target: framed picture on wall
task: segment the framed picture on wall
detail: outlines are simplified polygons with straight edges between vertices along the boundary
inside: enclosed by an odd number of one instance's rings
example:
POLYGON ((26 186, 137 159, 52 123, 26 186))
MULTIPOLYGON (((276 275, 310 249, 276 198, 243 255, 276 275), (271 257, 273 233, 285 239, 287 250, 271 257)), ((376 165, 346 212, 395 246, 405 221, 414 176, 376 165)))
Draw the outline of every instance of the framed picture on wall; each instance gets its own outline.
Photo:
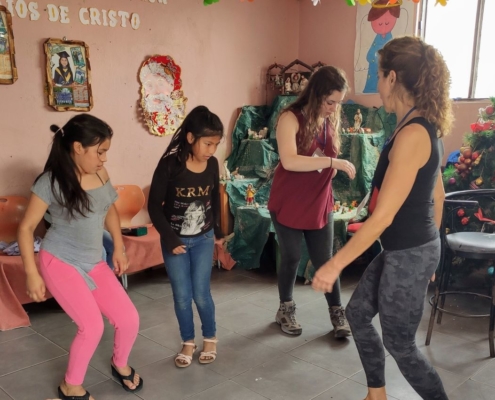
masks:
POLYGON ((59 39, 48 39, 44 44, 44 49, 46 57, 46 73, 48 89, 48 104, 58 111, 89 111, 93 107, 89 55, 89 48, 83 41, 66 41, 59 39))
POLYGON ((17 71, 15 61, 15 55, 14 40, 12 28, 12 17, 9 11, 4 6, 0 6, 0 84, 13 84, 17 79, 17 71))

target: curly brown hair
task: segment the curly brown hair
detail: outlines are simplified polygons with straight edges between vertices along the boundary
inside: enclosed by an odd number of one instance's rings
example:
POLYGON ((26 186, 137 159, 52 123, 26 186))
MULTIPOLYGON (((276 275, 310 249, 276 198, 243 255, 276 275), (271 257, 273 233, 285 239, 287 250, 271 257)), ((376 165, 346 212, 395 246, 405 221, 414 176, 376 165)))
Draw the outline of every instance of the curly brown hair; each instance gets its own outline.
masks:
POLYGON ((391 40, 384 47, 378 51, 379 56, 379 66, 386 78, 392 70, 396 72, 397 80, 413 99, 417 110, 432 124, 437 128, 438 137, 442 137, 450 133, 453 121, 452 101, 450 97, 450 72, 441 54, 432 46, 427 44, 418 37, 407 36, 391 40))
MULTIPOLYGON (((321 107, 326 98, 331 95, 334 91, 345 92, 349 90, 347 80, 343 71, 333 66, 323 66, 311 76, 305 88, 296 101, 286 108, 283 112, 292 111, 301 111, 306 108, 306 126, 300 127, 300 134, 297 144, 298 153, 303 154, 309 149, 314 138, 315 133, 320 129, 319 123, 321 107)), ((340 148, 340 122, 341 106, 339 105, 335 113, 328 120, 333 129, 332 138, 332 145, 338 155, 340 148)))

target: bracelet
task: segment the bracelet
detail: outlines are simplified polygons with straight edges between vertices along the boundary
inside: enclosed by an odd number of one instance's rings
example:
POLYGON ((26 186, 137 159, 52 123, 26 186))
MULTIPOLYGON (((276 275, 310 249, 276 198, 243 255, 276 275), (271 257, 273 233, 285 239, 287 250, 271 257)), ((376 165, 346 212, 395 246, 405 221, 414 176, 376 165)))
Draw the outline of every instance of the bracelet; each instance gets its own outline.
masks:
POLYGON ((330 167, 328 168, 332 168, 333 164, 333 158, 330 158, 330 167))

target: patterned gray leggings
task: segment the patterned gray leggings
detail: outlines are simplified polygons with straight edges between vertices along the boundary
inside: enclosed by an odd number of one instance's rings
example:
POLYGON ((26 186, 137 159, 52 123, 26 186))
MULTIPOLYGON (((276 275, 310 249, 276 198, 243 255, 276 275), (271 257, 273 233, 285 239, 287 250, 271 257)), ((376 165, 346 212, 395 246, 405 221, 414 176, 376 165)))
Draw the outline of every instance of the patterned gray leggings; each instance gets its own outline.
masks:
POLYGON ((415 342, 415 335, 422 317, 428 281, 434 273, 440 258, 440 240, 438 239, 418 247, 396 251, 384 251, 373 260, 364 273, 346 309, 346 313, 367 378, 368 387, 377 388, 385 386, 384 368, 385 362, 384 346, 396 361, 402 374, 420 396, 428 400, 448 400, 440 378, 435 370, 418 349, 415 342), (383 334, 383 346, 378 334, 371 322, 378 312, 383 334))

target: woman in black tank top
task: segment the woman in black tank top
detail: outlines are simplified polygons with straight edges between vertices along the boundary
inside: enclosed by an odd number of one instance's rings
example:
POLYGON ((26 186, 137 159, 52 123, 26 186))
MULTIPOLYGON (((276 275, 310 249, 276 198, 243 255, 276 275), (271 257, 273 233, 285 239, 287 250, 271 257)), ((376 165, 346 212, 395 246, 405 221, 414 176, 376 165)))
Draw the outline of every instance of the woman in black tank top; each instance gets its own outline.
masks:
POLYGON ((368 387, 367 400, 386 400, 384 369, 385 361, 383 345, 395 359, 402 373, 417 393, 424 399, 448 399, 437 373, 416 347, 415 336, 423 311, 424 298, 429 279, 433 276, 440 257, 440 243, 438 231, 440 225, 445 194, 440 172, 441 159, 443 154, 440 138, 450 131, 452 120, 451 101, 449 95, 450 75, 444 60, 435 48, 414 37, 403 37, 389 42, 378 52, 380 57, 378 89, 386 111, 397 114, 398 125, 382 151, 373 180, 372 199, 369 207, 371 215, 349 242, 328 262, 318 270, 313 281, 315 290, 329 291, 342 270, 380 238, 384 249, 366 269, 345 311, 366 373, 368 387), (379 312, 384 344, 370 321, 379 312))

